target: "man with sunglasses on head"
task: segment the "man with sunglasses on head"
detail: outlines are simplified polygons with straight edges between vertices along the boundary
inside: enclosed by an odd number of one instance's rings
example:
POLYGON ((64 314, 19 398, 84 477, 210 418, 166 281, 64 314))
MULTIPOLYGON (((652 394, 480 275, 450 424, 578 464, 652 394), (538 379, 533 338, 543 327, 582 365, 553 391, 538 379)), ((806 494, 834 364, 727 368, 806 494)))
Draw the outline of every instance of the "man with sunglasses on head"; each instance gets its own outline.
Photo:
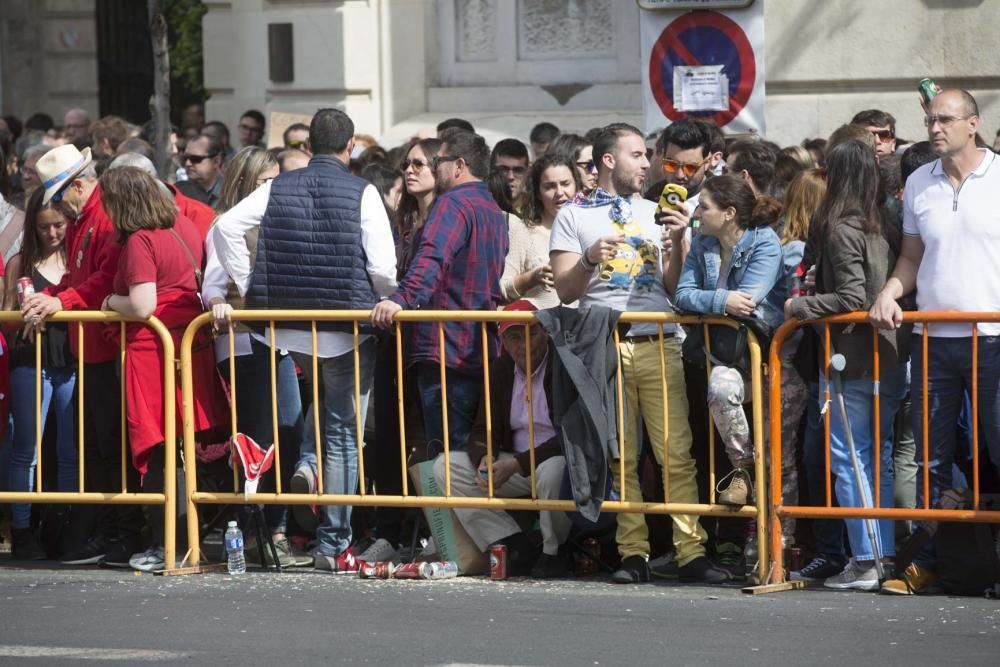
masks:
MULTIPOLYGON (((442 131, 440 151, 430 159, 436 180, 437 196, 422 230, 420 244, 395 294, 379 303, 372 311, 372 323, 382 328, 392 327, 394 315, 403 309, 496 311, 501 302, 500 281, 509 244, 505 217, 483 180, 488 176, 490 151, 482 137, 458 128, 442 131)), ((491 360, 500 353, 495 327, 487 327, 485 342, 481 325, 474 322, 447 322, 444 326, 449 445, 452 451, 465 451, 473 428, 482 391, 484 345, 491 360)), ((424 419, 426 439, 444 441, 441 394, 439 324, 432 322, 407 324, 403 329, 407 366, 415 366, 424 419)))
POLYGON ((851 124, 862 126, 874 136, 876 141, 875 147, 877 160, 896 151, 896 136, 895 132, 896 120, 891 114, 877 109, 860 111, 851 119, 851 124))
MULTIPOLYGON (((942 90, 925 108, 925 122, 931 147, 939 159, 917 169, 909 176, 904 189, 903 244, 892 275, 869 311, 872 325, 886 330, 901 327, 902 313, 898 300, 915 290, 918 311, 1000 312, 1000 209, 996 204, 996 194, 1000 189, 1000 156, 975 144, 980 120, 977 102, 966 90, 942 90)), ((1000 468, 1000 323, 980 323, 974 339, 969 323, 915 325, 911 345, 911 388, 914 433, 918 462, 930 467, 930 506, 935 506, 942 492, 952 487, 952 467, 956 457, 956 427, 965 394, 973 395, 974 373, 978 373, 978 419, 993 465, 1000 468), (923 462, 924 422, 928 423, 929 460, 923 462), (929 395, 923 395, 925 362, 929 395)), ((907 595, 926 591, 936 580, 933 544, 929 543, 897 579, 884 582, 882 592, 907 595)), ((917 507, 924 506, 923 485, 917 484, 917 507)))
POLYGON ((657 141, 657 150, 653 153, 660 156, 660 165, 655 167, 662 170, 664 178, 647 189, 644 195, 646 199, 657 202, 666 184, 676 184, 684 187, 688 190, 687 206, 690 214, 697 208, 699 192, 704 181, 712 172, 721 159, 721 152, 713 152, 712 139, 705 122, 689 119, 676 122, 664 129, 657 141))
POLYGON ((293 123, 283 132, 283 145, 286 150, 293 149, 301 151, 308 154, 309 150, 308 137, 309 139, 309 127, 303 123, 293 123))
POLYGON ((203 134, 188 143, 182 156, 182 163, 186 170, 189 180, 200 186, 207 196, 208 204, 214 207, 219 198, 223 181, 224 171, 224 163, 223 148, 220 142, 212 136, 203 134))

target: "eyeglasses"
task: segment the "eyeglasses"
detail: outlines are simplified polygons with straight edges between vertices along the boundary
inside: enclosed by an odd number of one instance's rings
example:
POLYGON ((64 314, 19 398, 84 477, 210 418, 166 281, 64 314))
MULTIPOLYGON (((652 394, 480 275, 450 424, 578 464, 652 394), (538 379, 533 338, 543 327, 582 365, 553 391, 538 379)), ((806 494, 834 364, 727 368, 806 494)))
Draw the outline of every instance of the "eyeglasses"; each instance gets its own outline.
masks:
POLYGON ((263 132, 263 128, 258 127, 254 126, 250 126, 245 124, 239 124, 238 128, 243 131, 250 132, 260 134, 263 132))
POLYGON ((679 170, 683 170, 684 174, 689 178, 695 175, 707 161, 707 158, 699 163, 683 163, 665 157, 662 161, 662 167, 666 173, 675 173, 679 170))
POLYGON ((437 170, 441 163, 448 162, 456 161, 463 158, 456 156, 442 156, 433 156, 430 161, 431 168, 434 170, 437 170))
POLYGON ((516 166, 516 167, 500 165, 494 165, 494 169, 504 174, 512 174, 518 176, 523 176, 526 172, 528 168, 521 166, 516 166))
POLYGON ((586 161, 578 161, 575 163, 577 167, 590 173, 596 172, 596 165, 593 159, 586 161))
POLYGON ((882 130, 870 130, 871 134, 881 143, 887 143, 895 139, 895 135, 893 131, 888 129, 882 130))
POLYGON ((420 172, 426 167, 431 166, 431 163, 420 159, 405 159, 400 164, 401 171, 406 171, 411 166, 413 167, 415 172, 420 172))
POLYGON ((50 199, 50 202, 54 203, 58 203, 62 201, 65 191, 69 184, 69 181, 65 186, 61 188, 55 193, 54 193, 50 199))
POLYGON ((206 159, 210 159, 216 157, 218 153, 207 155, 201 155, 183 154, 183 162, 185 163, 190 162, 195 165, 199 164, 206 159))
POLYGON ((290 149, 302 149, 306 144, 306 140, 294 140, 288 142, 287 147, 290 149))
POLYGON ((973 116, 954 116, 946 114, 932 114, 925 116, 924 121, 925 126, 929 128, 936 123, 944 127, 950 126, 956 122, 962 120, 967 120, 973 116))

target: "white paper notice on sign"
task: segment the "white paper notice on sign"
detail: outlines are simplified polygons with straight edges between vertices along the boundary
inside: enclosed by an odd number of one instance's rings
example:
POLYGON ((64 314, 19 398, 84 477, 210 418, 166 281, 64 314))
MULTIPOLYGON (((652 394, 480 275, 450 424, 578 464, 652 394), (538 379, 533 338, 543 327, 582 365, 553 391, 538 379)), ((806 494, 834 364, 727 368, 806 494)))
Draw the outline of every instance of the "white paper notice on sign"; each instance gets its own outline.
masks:
POLYGON ((680 111, 687 112, 710 111, 721 111, 729 108, 729 78, 724 74, 722 65, 710 65, 708 66, 678 66, 673 68, 673 76, 674 106, 680 111))

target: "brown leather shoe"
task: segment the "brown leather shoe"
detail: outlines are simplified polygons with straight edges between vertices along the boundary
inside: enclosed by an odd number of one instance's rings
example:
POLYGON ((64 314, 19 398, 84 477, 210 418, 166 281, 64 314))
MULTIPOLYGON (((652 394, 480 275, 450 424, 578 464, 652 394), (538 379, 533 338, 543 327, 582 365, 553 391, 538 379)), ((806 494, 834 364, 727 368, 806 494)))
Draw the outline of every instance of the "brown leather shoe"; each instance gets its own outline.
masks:
POLYGON ((910 563, 899 578, 885 581, 881 587, 881 593, 896 595, 911 595, 931 592, 933 586, 937 579, 936 574, 914 563, 910 563))

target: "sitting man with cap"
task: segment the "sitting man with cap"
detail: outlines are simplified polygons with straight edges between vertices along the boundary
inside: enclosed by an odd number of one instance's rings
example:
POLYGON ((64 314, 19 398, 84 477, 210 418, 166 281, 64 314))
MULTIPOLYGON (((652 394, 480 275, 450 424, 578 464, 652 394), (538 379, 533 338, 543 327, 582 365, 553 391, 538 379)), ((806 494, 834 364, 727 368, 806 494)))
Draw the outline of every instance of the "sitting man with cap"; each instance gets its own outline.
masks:
MULTIPOLYGON (((533 443, 537 499, 559 499, 566 465, 560 438, 551 421, 552 400, 551 381, 553 353, 550 349, 545 331, 537 322, 531 324, 527 339, 525 325, 507 321, 500 324, 499 331, 505 353, 489 365, 490 406, 492 421, 493 461, 488 458, 486 450, 485 406, 481 405, 468 451, 451 451, 451 491, 454 496, 487 497, 491 469, 494 496, 511 498, 531 495, 531 448, 533 443), (532 372, 528 373, 529 344, 532 372)), ((570 530, 570 521, 565 512, 541 511, 539 520, 542 536, 542 554, 535 558, 536 548, 508 512, 482 509, 455 509, 463 527, 479 548, 485 551, 493 544, 505 544, 508 549, 508 568, 511 575, 528 574, 537 578, 563 577, 567 571, 565 560, 558 553, 570 530)), ((440 489, 445 487, 445 467, 442 455, 436 461, 435 476, 440 489)), ((535 311, 535 306, 527 300, 517 300, 504 310, 535 311)))
MULTIPOLYGON (((72 222, 67 234, 67 270, 59 284, 26 298, 21 315, 29 325, 41 327, 45 318, 62 310, 100 310, 104 299, 111 293, 121 251, 114 228, 102 204, 101 193, 89 148, 80 151, 70 143, 53 149, 38 159, 36 166, 44 191, 43 204, 51 203, 72 222)), ((76 325, 69 327, 71 347, 75 355, 84 359, 84 373, 78 382, 87 388, 83 392, 85 434, 85 490, 93 492, 121 492, 120 450, 121 446, 120 384, 117 366, 119 347, 101 334, 103 324, 84 324, 82 350, 76 325)), ((81 547, 61 556, 62 563, 78 565, 102 563, 127 567, 131 554, 136 552, 143 521, 142 511, 137 506, 87 506, 95 515, 80 522, 88 530, 91 518, 98 523, 93 537, 81 547)))

